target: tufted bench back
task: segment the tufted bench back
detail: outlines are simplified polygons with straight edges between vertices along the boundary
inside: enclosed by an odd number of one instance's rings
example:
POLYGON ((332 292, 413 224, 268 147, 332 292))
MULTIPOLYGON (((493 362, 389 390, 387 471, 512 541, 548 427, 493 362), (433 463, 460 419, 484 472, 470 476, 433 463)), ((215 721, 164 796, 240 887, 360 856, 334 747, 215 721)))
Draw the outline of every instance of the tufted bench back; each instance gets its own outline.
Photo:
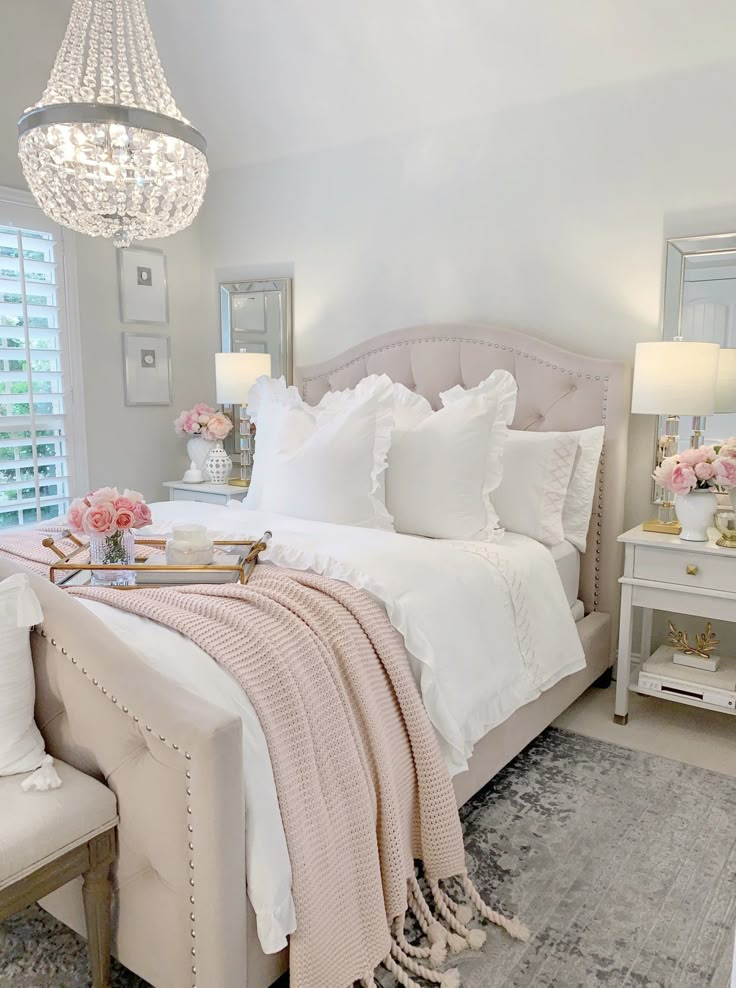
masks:
POLYGON ((435 324, 390 332, 369 340, 324 363, 297 369, 296 382, 304 400, 315 405, 327 391, 354 387, 364 376, 382 373, 427 398, 436 409, 440 404, 439 394, 457 384, 467 388, 475 386, 497 368, 512 372, 519 387, 513 429, 563 431, 605 425, 606 435, 586 554, 582 561, 580 593, 587 611, 600 610, 613 614, 617 611, 620 551, 615 539, 622 532, 630 387, 630 375, 625 365, 569 352, 515 331, 477 324, 435 324))

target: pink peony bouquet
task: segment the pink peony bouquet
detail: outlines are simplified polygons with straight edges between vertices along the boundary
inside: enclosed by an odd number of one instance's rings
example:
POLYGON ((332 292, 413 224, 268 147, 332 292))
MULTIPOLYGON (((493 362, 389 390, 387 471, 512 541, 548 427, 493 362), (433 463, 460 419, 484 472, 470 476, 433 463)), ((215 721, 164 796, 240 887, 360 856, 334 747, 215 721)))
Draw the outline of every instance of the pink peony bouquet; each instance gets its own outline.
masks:
POLYGON ((675 494, 685 494, 697 489, 704 490, 720 487, 726 489, 736 487, 736 439, 731 454, 726 447, 733 441, 729 440, 716 450, 713 446, 704 446, 688 449, 680 453, 665 458, 653 475, 656 483, 675 494))
POLYGON ((174 425, 177 435, 198 436, 212 441, 224 440, 229 434, 233 427, 232 421, 223 413, 205 403, 198 403, 192 409, 183 411, 179 415, 174 421, 174 425))
POLYGON ((83 498, 76 498, 72 503, 67 514, 66 523, 74 533, 107 537, 150 525, 152 520, 150 510, 141 493, 126 489, 121 496, 117 488, 106 487, 92 492, 83 498))

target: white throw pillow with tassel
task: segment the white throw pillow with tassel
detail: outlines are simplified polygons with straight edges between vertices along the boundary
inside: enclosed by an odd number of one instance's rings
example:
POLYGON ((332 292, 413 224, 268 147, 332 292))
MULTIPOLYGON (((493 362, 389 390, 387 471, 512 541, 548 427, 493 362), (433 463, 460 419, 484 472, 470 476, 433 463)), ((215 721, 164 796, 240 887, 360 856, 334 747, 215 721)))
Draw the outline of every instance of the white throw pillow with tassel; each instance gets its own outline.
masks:
POLYGON ((25 575, 16 574, 0 582, 0 777, 33 772, 20 784, 24 790, 42 790, 58 788, 62 782, 53 766, 53 759, 46 753, 43 739, 34 720, 35 684, 28 629, 44 620, 40 604, 25 575))

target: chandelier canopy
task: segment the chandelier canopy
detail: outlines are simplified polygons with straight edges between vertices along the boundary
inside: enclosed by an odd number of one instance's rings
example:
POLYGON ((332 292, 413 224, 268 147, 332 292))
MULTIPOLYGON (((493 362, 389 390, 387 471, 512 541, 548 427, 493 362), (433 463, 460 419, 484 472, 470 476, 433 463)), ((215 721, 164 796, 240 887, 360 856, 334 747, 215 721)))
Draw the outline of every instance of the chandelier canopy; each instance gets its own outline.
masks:
POLYGON ((202 203, 208 175, 205 138, 180 114, 165 78, 143 0, 74 0, 69 24, 42 100, 24 113, 19 122, 19 153, 26 181, 43 211, 57 222, 87 235, 111 238, 117 246, 129 246, 132 241, 164 237, 184 229, 193 221, 202 203))

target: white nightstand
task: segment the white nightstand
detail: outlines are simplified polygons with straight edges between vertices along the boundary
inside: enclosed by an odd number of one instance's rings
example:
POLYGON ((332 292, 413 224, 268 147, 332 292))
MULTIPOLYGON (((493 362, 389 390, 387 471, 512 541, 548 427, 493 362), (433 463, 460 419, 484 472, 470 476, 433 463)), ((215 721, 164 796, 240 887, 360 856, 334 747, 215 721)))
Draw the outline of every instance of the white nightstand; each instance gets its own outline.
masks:
POLYGON ((736 551, 716 546, 715 541, 719 536, 715 529, 710 529, 708 543, 684 542, 679 537, 645 532, 638 526, 618 538, 625 546, 624 576, 619 581, 622 587, 615 710, 615 722, 625 725, 628 719, 628 690, 724 712, 736 713, 735 709, 710 704, 673 693, 652 693, 631 683, 631 658, 632 614, 634 606, 642 609, 641 662, 647 660, 651 653, 652 617, 655 609, 715 620, 736 622, 736 551))
POLYGON ((178 500, 195 501, 226 505, 229 500, 237 500, 242 501, 246 498, 248 489, 241 486, 226 484, 215 484, 207 483, 193 484, 179 481, 164 482, 163 486, 169 489, 169 500, 178 500))

